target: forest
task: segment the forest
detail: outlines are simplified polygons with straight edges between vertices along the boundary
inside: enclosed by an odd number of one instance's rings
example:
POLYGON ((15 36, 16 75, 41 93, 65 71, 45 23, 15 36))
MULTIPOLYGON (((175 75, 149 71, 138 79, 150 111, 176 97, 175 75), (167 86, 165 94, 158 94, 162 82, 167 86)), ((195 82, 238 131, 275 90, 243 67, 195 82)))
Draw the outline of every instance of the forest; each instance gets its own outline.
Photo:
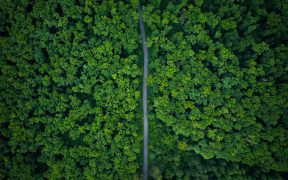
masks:
POLYGON ((113 179, 133 180, 143 179, 143 118, 142 95, 143 73, 143 53, 139 23, 138 6, 141 6, 149 53, 148 99, 149 143, 149 179, 200 179, 288 179, 288 0, 140 0, 67 0, 0 0, 0 179, 90 179, 108 180, 113 179))

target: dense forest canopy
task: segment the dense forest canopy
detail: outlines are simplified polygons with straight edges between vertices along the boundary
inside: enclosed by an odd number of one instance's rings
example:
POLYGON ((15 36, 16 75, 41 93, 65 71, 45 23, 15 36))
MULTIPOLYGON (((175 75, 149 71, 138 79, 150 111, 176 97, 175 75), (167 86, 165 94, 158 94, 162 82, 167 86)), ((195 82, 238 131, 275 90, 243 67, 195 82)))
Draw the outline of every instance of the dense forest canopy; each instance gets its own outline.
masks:
MULTIPOLYGON (((71 1, 65 0, 0 0, 0 179, 142 179, 143 149, 142 99, 143 55, 138 19, 138 0, 71 1)), ((288 173, 288 2, 284 0, 143 0, 141 3, 149 51, 148 105, 149 133, 149 167, 150 179, 287 179, 288 173)))

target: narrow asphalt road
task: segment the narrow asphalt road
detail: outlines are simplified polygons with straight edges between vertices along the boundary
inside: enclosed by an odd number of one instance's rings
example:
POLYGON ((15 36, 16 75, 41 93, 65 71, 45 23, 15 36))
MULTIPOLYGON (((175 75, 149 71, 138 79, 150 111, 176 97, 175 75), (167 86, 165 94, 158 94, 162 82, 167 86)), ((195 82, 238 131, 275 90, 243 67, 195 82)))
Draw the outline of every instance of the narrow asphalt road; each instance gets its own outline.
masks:
POLYGON ((140 1, 138 5, 139 23, 141 33, 143 49, 144 57, 144 65, 143 84, 143 90, 142 94, 143 102, 143 114, 144 138, 144 146, 143 150, 144 158, 143 170, 144 176, 144 180, 147 180, 148 176, 148 128, 147 109, 147 87, 148 67, 148 49, 146 45, 146 37, 144 25, 142 15, 141 4, 140 1))

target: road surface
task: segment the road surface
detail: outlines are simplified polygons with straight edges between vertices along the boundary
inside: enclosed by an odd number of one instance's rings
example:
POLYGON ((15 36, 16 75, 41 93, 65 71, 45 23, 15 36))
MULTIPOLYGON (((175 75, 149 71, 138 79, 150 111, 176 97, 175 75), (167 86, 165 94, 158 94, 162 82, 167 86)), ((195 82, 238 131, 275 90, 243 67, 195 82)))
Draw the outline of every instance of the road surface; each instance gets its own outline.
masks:
POLYGON ((143 22, 141 6, 140 1, 138 5, 139 23, 141 34, 143 48, 144 58, 144 64, 143 83, 143 89, 142 93, 143 103, 143 114, 144 138, 144 149, 143 147, 144 162, 143 166, 144 180, 147 180, 148 176, 148 128, 147 109, 147 87, 148 67, 148 49, 146 45, 146 37, 145 30, 143 22))

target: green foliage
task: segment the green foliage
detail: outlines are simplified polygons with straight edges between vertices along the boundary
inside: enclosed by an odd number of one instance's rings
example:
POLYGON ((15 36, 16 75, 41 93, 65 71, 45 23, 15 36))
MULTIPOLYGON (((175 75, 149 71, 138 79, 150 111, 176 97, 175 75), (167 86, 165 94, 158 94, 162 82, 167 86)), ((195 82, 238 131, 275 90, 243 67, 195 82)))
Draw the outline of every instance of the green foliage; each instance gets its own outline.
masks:
MULTIPOLYGON (((150 3, 146 3, 144 10, 144 18, 150 35, 148 41, 151 50, 150 57, 150 76, 148 82, 151 89, 149 97, 154 106, 149 110, 154 113, 150 118, 150 140, 151 164, 161 170, 160 176, 167 179, 175 178, 186 179, 192 178, 199 179, 221 178, 228 179, 241 179, 246 178, 259 179, 271 177, 284 178, 284 174, 288 172, 287 129, 287 77, 288 58, 287 33, 287 17, 283 1, 277 1, 275 9, 265 1, 215 1, 183 1, 179 3, 173 0, 165 4, 161 2, 161 12, 150 3), (163 143, 159 143, 159 139, 163 139, 163 143)), ((151 168, 152 173, 156 170, 151 168)), ((159 176, 153 175, 155 179, 159 176)))
MULTIPOLYGON (((21 0, 17 1, 3 0, 0 9, 0 179, 143 179, 142 170, 142 108, 141 96, 143 55, 138 24, 138 0, 124 1, 113 0, 101 1, 81 1, 55 0, 39 1, 21 0)), ((288 6, 286 0, 190 0, 150 0, 142 1, 143 16, 149 50, 148 102, 150 179, 286 179, 288 171, 288 98, 288 44, 288 6)))
POLYGON ((140 40, 138 31, 137 1, 132 4, 118 1, 107 1, 100 3, 89 1, 50 1, 6 1, 1 3, 1 18, 6 17, 1 23, 1 79, 0 112, 1 148, 0 162, 1 166, 0 179, 108 179, 130 179, 140 172, 141 160, 141 137, 138 132, 141 126, 141 112, 138 107, 140 102, 141 71, 138 65, 140 40))

